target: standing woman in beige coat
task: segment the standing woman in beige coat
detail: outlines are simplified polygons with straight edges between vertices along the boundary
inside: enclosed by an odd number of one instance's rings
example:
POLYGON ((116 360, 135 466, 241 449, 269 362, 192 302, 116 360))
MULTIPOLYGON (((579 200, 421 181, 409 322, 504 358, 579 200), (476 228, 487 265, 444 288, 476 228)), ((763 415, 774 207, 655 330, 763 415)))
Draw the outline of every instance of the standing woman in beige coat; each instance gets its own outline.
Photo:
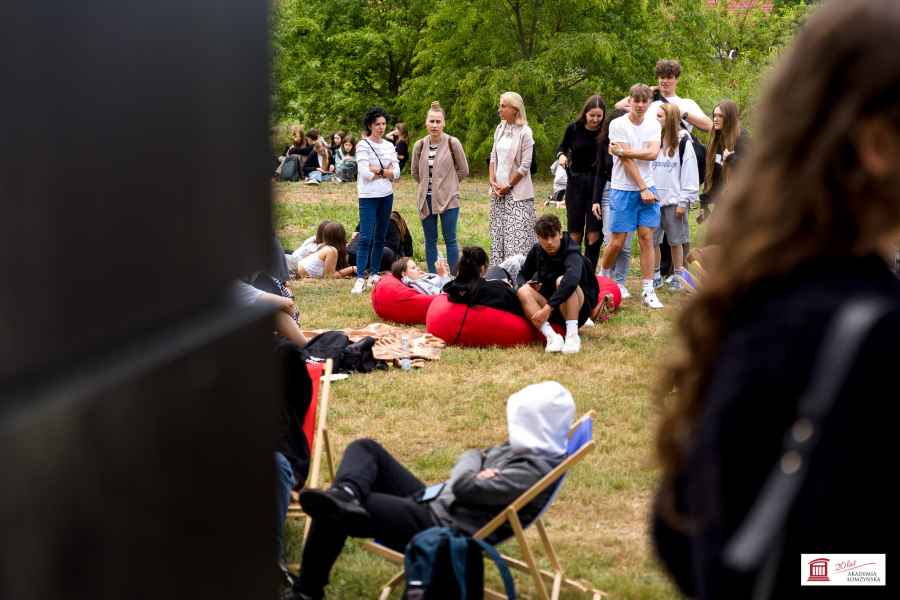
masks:
POLYGON ((535 221, 534 193, 530 172, 534 143, 532 131, 528 125, 523 101, 520 95, 514 92, 505 92, 500 98, 498 111, 501 121, 495 131, 489 166, 491 192, 490 217, 491 253, 491 265, 498 265, 506 259, 517 254, 526 255, 537 241, 533 229, 535 221))
POLYGON ((417 203, 424 234, 426 263, 429 273, 435 273, 438 255, 437 242, 437 223, 439 216, 450 270, 455 275, 459 258, 459 246, 457 240, 457 226, 459 211, 459 181, 469 175, 469 169, 463 148, 458 139, 444 133, 445 113, 438 102, 433 101, 425 119, 429 135, 417 141, 413 149, 411 164, 411 175, 418 184, 417 203))

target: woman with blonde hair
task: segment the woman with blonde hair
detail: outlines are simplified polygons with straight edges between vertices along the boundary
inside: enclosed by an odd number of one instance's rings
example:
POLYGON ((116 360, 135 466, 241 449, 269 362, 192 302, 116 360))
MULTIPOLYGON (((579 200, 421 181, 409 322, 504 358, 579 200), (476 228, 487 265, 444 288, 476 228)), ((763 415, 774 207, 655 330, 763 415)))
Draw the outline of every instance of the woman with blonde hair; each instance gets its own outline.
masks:
POLYGON ((491 263, 496 266, 509 257, 518 254, 527 254, 536 241, 533 228, 535 223, 534 194, 530 171, 534 142, 532 129, 528 126, 524 103, 520 95, 514 92, 505 92, 500 97, 498 111, 501 121, 494 131, 494 141, 490 156, 489 169, 491 202, 490 207, 491 263))
POLYGON ((444 133, 445 119, 444 110, 438 102, 432 102, 426 118, 427 136, 417 141, 413 149, 411 165, 411 176, 418 184, 416 199, 425 239, 426 266, 429 273, 436 273, 438 253, 437 240, 437 222, 439 217, 450 270, 455 274, 459 258, 459 246, 457 240, 457 224, 459 213, 459 181, 469 175, 469 168, 463 147, 458 139, 444 133))
MULTIPOLYGON (((896 495, 886 479, 896 466, 889 446, 896 433, 897 348, 900 337, 900 284, 888 267, 885 254, 900 238, 900 53, 888 40, 900 38, 900 4, 894 0, 848 0, 825 3, 808 19, 772 76, 757 111, 759 137, 722 195, 708 235, 718 245, 719 263, 678 319, 676 346, 660 386, 661 421, 656 443, 662 478, 654 529, 656 549, 684 594, 698 599, 797 598, 818 554, 803 557, 803 552, 886 552, 895 539, 886 525, 896 517, 896 495), (848 332, 856 336, 857 343, 847 343, 848 332), (804 575, 797 581, 798 558, 804 575)), ((885 580, 877 565, 868 565, 856 579, 885 580)), ((831 578, 846 581, 847 575, 834 570, 831 578)))

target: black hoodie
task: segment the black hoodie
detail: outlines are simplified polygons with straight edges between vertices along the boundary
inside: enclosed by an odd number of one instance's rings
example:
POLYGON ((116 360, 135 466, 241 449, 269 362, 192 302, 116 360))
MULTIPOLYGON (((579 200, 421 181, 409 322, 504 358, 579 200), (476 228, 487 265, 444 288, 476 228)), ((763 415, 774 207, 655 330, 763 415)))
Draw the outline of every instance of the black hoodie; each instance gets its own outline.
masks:
POLYGON ((558 251, 552 255, 543 250, 539 243, 535 244, 529 252, 523 265, 518 274, 518 283, 519 287, 533 280, 541 283, 541 292, 546 298, 549 293, 548 303, 556 310, 580 285, 585 297, 585 301, 592 309, 596 305, 599 289, 590 262, 583 257, 580 251, 580 245, 572 240, 568 235, 563 234, 558 251), (560 276, 564 277, 558 287, 555 280, 560 276))

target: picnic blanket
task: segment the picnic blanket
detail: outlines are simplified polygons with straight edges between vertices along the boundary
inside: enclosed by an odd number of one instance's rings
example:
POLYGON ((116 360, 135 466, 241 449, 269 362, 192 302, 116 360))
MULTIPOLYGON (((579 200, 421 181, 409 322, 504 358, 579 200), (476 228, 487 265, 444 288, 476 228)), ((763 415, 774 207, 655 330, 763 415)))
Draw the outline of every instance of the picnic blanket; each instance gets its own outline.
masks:
MULTIPOLYGON (((402 345, 402 337, 407 336, 409 343, 409 354, 415 366, 417 358, 420 367, 423 360, 439 360, 441 351, 446 345, 444 341, 433 335, 417 329, 393 326, 380 323, 372 323, 364 327, 355 329, 349 328, 340 330, 354 343, 368 336, 376 339, 373 349, 374 359, 392 362, 399 361, 403 354, 402 345)), ((319 330, 301 330, 308 339, 326 331, 324 328, 319 330)))

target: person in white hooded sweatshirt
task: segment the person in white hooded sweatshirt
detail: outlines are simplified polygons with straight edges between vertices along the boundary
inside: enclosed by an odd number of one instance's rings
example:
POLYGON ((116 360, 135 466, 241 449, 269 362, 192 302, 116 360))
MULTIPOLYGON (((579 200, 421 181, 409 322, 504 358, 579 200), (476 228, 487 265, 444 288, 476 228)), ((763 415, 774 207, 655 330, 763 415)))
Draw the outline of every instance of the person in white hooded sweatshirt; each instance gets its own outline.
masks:
POLYGON ((682 277, 684 270, 684 245, 690 242, 690 231, 687 214, 691 201, 696 199, 699 192, 699 181, 697 160, 688 132, 681 128, 681 113, 675 104, 659 104, 655 115, 661 126, 662 136, 659 154, 652 165, 660 208, 660 227, 656 229, 654 243, 655 252, 654 287, 658 287, 662 284, 660 272, 661 255, 659 247, 665 237, 670 245, 674 274, 668 281, 671 289, 676 290, 685 289, 682 277))
MULTIPOLYGON (((507 403, 508 441, 483 450, 473 449, 462 453, 445 483, 428 487, 372 439, 359 439, 349 445, 331 488, 327 490, 304 489, 299 497, 303 509, 312 519, 312 525, 304 548, 300 573, 294 584, 292 597, 305 600, 323 598, 331 569, 348 536, 376 539, 401 553, 414 534, 434 526, 454 527, 470 535, 486 524, 516 498, 565 459, 568 432, 576 410, 571 394, 557 382, 548 381, 529 386, 510 396, 507 403)), ((538 496, 518 514, 525 527, 537 516, 553 492, 548 490, 538 496)), ((510 533, 501 530, 487 542, 494 543, 510 533)))

